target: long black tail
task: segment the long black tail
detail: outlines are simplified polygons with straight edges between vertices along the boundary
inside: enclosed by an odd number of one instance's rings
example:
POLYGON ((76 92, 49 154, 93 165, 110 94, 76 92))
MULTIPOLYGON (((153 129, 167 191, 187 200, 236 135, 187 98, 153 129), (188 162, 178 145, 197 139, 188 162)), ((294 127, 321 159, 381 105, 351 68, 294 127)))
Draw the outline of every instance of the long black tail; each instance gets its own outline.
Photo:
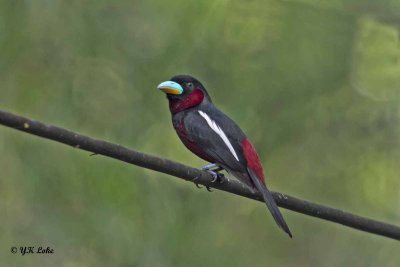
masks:
POLYGON ((292 235, 289 228, 284 219, 274 199, 273 198, 271 193, 263 183, 259 180, 257 176, 251 169, 247 168, 249 175, 257 189, 261 192, 263 199, 267 206, 275 221, 282 230, 284 230, 292 239, 292 235))

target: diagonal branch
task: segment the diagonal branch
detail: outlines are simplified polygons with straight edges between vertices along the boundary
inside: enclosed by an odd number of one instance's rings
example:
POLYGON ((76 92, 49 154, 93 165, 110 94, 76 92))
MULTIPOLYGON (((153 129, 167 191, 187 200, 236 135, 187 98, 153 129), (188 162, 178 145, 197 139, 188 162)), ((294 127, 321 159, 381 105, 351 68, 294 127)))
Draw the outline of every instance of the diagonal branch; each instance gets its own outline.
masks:
MULTIPOLYGON (((55 126, 49 125, 0 110, 0 124, 22 131, 88 151, 106 156, 142 167, 164 173, 190 181, 196 179, 196 183, 211 187, 255 200, 262 201, 261 197, 257 192, 253 192, 238 181, 230 179, 221 184, 215 183, 211 183, 212 177, 209 173, 172 161, 132 150, 125 147, 89 137, 55 126)), ((332 208, 300 199, 281 193, 273 192, 273 195, 278 205, 284 208, 311 216, 334 222, 363 231, 395 239, 400 241, 400 227, 370 219, 332 208)))

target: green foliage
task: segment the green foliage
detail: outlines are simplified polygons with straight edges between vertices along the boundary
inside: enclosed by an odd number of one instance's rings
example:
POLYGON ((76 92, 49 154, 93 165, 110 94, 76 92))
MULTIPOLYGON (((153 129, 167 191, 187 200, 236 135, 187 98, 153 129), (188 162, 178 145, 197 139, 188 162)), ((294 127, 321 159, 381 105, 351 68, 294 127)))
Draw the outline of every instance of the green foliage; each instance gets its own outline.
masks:
MULTIPOLYGON (((172 128, 165 96, 156 90, 156 84, 177 73, 190 73, 203 81, 216 104, 240 124, 259 150, 271 188, 306 199, 400 225, 400 168, 398 163, 400 143, 399 44, 400 4, 398 0, 372 1, 261 0, 245 1, 126 1, 63 1, 59 0, 14 1, 0 0, 0 108, 194 166, 205 164, 184 148, 172 128)), ((291 212, 284 212, 295 238, 291 241, 278 229, 262 204, 219 192, 209 194, 177 179, 99 156, 89 157, 88 153, 0 127, 0 197, 0 266, 187 266, 399 266, 398 243, 291 212), (48 256, 19 256, 8 252, 14 246, 52 246, 56 254, 48 256)))

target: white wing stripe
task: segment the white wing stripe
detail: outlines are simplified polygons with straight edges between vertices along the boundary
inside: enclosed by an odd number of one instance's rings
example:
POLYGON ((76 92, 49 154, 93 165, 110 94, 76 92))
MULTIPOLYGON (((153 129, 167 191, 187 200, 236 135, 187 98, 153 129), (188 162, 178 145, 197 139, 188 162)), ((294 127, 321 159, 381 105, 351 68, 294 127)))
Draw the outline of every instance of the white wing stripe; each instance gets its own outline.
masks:
POLYGON ((227 137, 220 127, 204 112, 200 110, 199 109, 199 114, 205 119, 210 128, 220 136, 233 155, 237 161, 239 161, 238 157, 232 145, 227 137))

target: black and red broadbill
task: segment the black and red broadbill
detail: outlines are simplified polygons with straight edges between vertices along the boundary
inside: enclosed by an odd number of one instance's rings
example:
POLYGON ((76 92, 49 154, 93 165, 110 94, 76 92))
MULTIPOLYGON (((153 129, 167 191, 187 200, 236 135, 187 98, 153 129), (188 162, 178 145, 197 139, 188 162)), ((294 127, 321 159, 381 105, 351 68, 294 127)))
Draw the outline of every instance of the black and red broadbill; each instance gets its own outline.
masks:
POLYGON ((196 79, 188 75, 178 75, 171 78, 171 80, 159 84, 157 88, 165 93, 169 101, 169 106, 172 116, 172 123, 179 137, 186 147, 196 155, 213 164, 205 166, 203 169, 210 170, 216 166, 219 170, 224 169, 244 183, 252 188, 256 188, 261 194, 270 212, 278 225, 292 238, 292 235, 270 192, 265 185, 265 178, 262 166, 255 148, 243 132, 236 123, 217 108, 212 102, 210 97, 202 84, 196 79))

